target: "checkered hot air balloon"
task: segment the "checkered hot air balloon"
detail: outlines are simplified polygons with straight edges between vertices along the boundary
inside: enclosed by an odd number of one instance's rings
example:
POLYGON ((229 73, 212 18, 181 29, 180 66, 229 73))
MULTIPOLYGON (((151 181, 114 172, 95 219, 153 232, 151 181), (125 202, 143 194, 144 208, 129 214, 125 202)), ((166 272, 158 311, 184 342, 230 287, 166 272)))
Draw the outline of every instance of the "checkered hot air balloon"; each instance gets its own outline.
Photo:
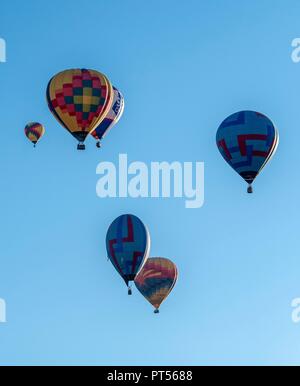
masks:
POLYGON ((24 130, 25 132, 26 137, 34 144, 34 148, 38 142, 43 136, 45 132, 44 126, 37 122, 32 122, 27 124, 24 130))
POLYGON ((252 184, 254 180, 274 154, 279 142, 279 137, 278 132, 271 120, 261 113, 252 111, 241 111, 231 115, 223 121, 217 131, 216 140, 219 151, 228 164, 248 183, 248 193, 252 193, 252 184))
POLYGON ((141 293, 155 308, 155 313, 159 313, 159 308, 161 304, 168 296, 177 282, 178 274, 177 268, 175 264, 170 260, 165 258, 159 257, 149 258, 146 262, 141 270, 135 279, 135 284, 138 289, 141 293))
POLYGON ((134 280, 136 276, 149 256, 150 246, 150 236, 146 227, 138 217, 130 214, 126 214, 120 216, 114 220, 107 231, 106 242, 107 253, 108 257, 117 271, 121 276, 125 282, 128 288, 128 293, 131 294, 131 287, 129 286, 129 282, 134 280))
POLYGON ((86 138, 103 120, 107 116, 112 104, 114 95, 112 85, 106 76, 98 71, 86 69, 70 69, 62 72, 54 76, 50 81, 47 88, 47 98, 49 109, 61 125, 71 133, 79 141, 78 150, 85 150, 84 142, 86 138))
POLYGON ((96 127, 97 128, 90 133, 97 141, 96 147, 101 147, 101 141, 111 128, 115 126, 121 117, 123 113, 124 109, 124 98, 120 92, 113 86, 114 93, 114 97, 113 102, 110 109, 108 113, 101 123, 96 127))

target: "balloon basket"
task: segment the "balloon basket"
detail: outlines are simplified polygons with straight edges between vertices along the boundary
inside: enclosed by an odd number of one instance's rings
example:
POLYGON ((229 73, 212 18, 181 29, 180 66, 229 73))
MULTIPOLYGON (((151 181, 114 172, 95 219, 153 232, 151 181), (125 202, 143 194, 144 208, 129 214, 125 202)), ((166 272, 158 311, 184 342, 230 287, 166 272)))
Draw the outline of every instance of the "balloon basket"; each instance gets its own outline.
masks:
POLYGON ((101 143, 99 142, 97 142, 96 145, 97 148, 101 148, 101 143))
POLYGON ((159 313, 159 309, 155 309, 154 312, 154 314, 158 314, 159 313))
POLYGON ((249 185, 247 189, 247 193, 252 194, 253 193, 253 189, 251 185, 249 185))
POLYGON ((132 289, 130 288, 128 288, 128 295, 132 295, 132 289))
POLYGON ((77 150, 85 150, 85 145, 80 143, 77 145, 77 150))

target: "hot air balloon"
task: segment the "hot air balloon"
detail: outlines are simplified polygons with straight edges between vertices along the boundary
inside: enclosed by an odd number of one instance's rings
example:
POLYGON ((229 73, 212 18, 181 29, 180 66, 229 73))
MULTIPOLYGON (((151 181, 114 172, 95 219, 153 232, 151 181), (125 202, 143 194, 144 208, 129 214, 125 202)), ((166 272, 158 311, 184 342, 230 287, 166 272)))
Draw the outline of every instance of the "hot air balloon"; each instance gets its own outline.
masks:
POLYGON ((100 148, 101 146, 101 142, 100 142, 111 128, 118 122, 122 115, 124 110, 124 99, 121 93, 114 87, 113 86, 114 93, 114 97, 113 102, 109 111, 107 115, 95 130, 92 131, 91 134, 97 141, 96 147, 100 148))
POLYGON ((131 295, 131 288, 128 283, 134 279, 148 257, 150 249, 150 238, 149 233, 146 227, 138 217, 130 214, 122 215, 115 219, 108 229, 106 239, 106 245, 108 257, 125 282, 128 288, 128 294, 131 295))
POLYGON ((40 123, 34 122, 32 122, 27 124, 24 130, 25 132, 26 137, 34 144, 34 148, 38 142, 42 137, 44 135, 45 131, 44 127, 40 123))
POLYGON ((141 293, 155 308, 154 313, 159 313, 159 308, 161 304, 168 296, 176 283, 178 277, 178 273, 176 265, 170 260, 165 258, 159 257, 154 258, 148 258, 146 262, 141 270, 138 274, 135 279, 135 284, 138 289, 141 293))
POLYGON ((261 113, 252 111, 241 111, 231 115, 222 122, 218 129, 216 137, 217 145, 221 154, 226 161, 248 184, 248 193, 253 193, 252 184, 254 180, 274 154, 277 148, 279 141, 279 137, 278 132, 271 120, 261 113))
POLYGON ((94 70, 82 69, 72 69, 61 72, 53 77, 50 81, 47 88, 47 97, 48 105, 50 110, 61 125, 66 129, 79 141, 78 150, 85 150, 84 142, 88 134, 92 132, 102 121, 106 116, 111 107, 114 95, 112 86, 107 77, 103 74, 94 70))

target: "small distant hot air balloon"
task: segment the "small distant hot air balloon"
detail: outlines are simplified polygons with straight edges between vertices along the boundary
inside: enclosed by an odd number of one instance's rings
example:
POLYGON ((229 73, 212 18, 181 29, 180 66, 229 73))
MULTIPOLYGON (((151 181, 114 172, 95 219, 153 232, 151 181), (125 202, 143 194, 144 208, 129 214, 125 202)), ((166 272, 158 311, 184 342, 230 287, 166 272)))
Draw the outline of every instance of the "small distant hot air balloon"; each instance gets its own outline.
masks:
POLYGON ((138 289, 141 293, 155 308, 154 313, 159 313, 159 308, 161 304, 168 296, 172 290, 176 283, 178 277, 178 273, 176 265, 170 260, 165 258, 160 258, 148 258, 146 262, 141 270, 135 279, 135 284, 138 289))
POLYGON ((124 109, 124 99, 121 93, 114 87, 113 86, 114 93, 114 97, 112 105, 107 115, 95 130, 92 131, 91 134, 97 141, 96 147, 100 148, 101 146, 101 141, 110 129, 115 126, 121 117, 123 113, 124 109))
POLYGON ((253 193, 252 184, 254 180, 274 154, 277 148, 279 141, 279 137, 278 132, 271 120, 261 113, 252 111, 241 111, 231 115, 223 121, 218 129, 216 137, 217 145, 221 154, 226 161, 248 184, 248 193, 253 193))
POLYGON ((43 136, 45 132, 44 126, 39 123, 35 122, 32 122, 27 124, 24 130, 25 132, 26 137, 34 144, 34 148, 38 142, 43 136))
POLYGON ((54 76, 50 81, 47 88, 47 97, 48 105, 50 110, 61 125, 66 129, 79 141, 78 150, 85 150, 84 142, 86 138, 102 121, 106 116, 112 105, 114 95, 112 86, 107 77, 103 74, 94 70, 82 69, 70 69, 62 72, 54 76))
POLYGON ((149 255, 150 247, 150 236, 146 227, 138 217, 130 214, 125 215, 122 215, 115 219, 108 229, 106 239, 106 245, 108 257, 125 282, 128 288, 128 294, 131 295, 131 288, 128 282, 133 281, 149 255))

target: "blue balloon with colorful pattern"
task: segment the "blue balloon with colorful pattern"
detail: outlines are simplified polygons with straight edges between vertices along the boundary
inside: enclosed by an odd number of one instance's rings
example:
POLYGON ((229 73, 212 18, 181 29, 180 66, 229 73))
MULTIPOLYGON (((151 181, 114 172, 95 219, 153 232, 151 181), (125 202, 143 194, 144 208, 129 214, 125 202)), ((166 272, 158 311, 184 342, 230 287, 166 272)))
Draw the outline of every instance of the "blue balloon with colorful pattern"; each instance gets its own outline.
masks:
POLYGON ((113 87, 114 97, 111 108, 106 116, 101 123, 97 126, 95 130, 90 133, 95 138, 97 142, 96 146, 99 148, 101 147, 101 141, 112 128, 117 124, 121 117, 123 113, 124 109, 124 98, 120 91, 117 88, 113 87))
POLYGON ((254 180, 274 154, 277 148, 279 140, 278 132, 271 120, 261 113, 252 111, 241 111, 231 115, 222 122, 217 131, 216 140, 219 151, 228 164, 249 184, 248 189, 248 193, 252 193, 252 184, 254 180))
POLYGON ((108 257, 117 271, 121 276, 128 287, 128 293, 131 294, 131 289, 129 285, 129 281, 133 281, 145 262, 149 255, 150 247, 150 236, 146 227, 138 217, 130 214, 124 214, 115 219, 108 229, 106 239, 106 245, 108 257))

